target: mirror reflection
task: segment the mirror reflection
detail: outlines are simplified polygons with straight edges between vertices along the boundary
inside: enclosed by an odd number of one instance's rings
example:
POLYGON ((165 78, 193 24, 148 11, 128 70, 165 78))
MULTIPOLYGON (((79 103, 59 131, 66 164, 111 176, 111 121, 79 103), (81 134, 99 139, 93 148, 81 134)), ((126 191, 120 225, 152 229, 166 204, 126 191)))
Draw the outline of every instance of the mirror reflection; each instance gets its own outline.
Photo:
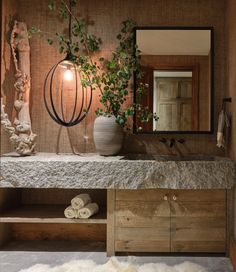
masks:
POLYGON ((141 104, 146 106, 158 116, 158 121, 154 120, 143 126, 142 132, 161 132, 165 133, 172 132, 211 132, 211 126, 212 103, 211 92, 212 55, 211 34, 212 29, 171 29, 136 29, 136 42, 141 52, 141 69, 143 73, 143 82, 149 85, 148 93, 142 98, 141 104))

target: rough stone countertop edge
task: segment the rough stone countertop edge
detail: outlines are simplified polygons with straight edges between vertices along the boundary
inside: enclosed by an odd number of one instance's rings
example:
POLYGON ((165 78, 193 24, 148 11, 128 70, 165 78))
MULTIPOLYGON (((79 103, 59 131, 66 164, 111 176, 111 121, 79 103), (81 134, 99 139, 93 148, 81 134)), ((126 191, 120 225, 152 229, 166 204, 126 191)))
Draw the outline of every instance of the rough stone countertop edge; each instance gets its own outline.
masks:
POLYGON ((236 186, 236 170, 234 162, 229 160, 209 161, 140 161, 136 161, 118 160, 117 158, 103 159, 78 159, 73 157, 61 160, 51 160, 47 158, 37 160, 37 157, 24 159, 10 158, 11 159, 4 158, 1 163, 1 171, 0 188, 39 188, 90 189, 161 189, 230 189, 236 186))

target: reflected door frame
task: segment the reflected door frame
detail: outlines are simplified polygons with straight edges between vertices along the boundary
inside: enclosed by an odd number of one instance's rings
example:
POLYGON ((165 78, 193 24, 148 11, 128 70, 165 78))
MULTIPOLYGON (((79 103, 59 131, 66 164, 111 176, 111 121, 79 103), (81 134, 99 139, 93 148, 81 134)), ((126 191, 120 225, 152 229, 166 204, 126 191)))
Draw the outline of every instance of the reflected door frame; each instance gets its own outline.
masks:
MULTIPOLYGON (((158 64, 158 66, 152 67, 152 71, 153 70, 152 74, 156 71, 191 71, 192 73, 192 123, 192 131, 198 131, 199 127, 199 64, 195 63, 191 65, 184 65, 174 64, 168 65, 170 64, 158 64)), ((153 79, 154 81, 154 76, 153 79)))

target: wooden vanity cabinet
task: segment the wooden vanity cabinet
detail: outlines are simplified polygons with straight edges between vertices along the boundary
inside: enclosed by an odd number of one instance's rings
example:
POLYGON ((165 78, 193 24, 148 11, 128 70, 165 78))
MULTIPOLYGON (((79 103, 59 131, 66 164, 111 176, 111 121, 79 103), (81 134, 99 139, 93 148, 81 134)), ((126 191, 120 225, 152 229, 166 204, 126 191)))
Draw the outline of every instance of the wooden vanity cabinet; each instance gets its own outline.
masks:
POLYGON ((123 190, 110 189, 106 190, 93 189, 87 190, 81 189, 0 189, 0 246, 11 241, 39 241, 50 240, 86 241, 86 245, 95 244, 104 250, 106 245, 108 257, 118 252, 155 252, 159 253, 170 252, 226 253, 226 220, 226 209, 230 215, 229 199, 226 195, 226 190, 179 190, 157 189, 123 190), (68 219, 64 217, 64 209, 69 204, 72 197, 85 191, 90 194, 93 200, 99 204, 100 209, 98 214, 88 219, 68 219))
MULTIPOLYGON (((114 230, 113 234, 114 244, 114 252, 111 251, 107 253, 111 255, 117 252, 197 252, 222 253, 226 251, 226 190, 220 190, 151 190, 116 190, 114 194, 114 212, 113 217, 114 230)), ((107 237, 108 243, 111 237, 107 237)))

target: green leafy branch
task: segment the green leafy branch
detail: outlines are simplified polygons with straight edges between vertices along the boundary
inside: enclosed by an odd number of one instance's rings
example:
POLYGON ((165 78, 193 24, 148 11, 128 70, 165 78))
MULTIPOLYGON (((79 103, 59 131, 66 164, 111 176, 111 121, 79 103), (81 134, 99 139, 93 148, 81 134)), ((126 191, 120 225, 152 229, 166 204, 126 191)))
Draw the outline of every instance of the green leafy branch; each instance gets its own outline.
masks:
POLYGON ((143 76, 140 66, 140 51, 135 44, 133 30, 136 24, 133 20, 130 19, 123 22, 121 28, 120 32, 117 36, 118 45, 112 54, 109 60, 102 57, 96 62, 93 59, 95 53, 99 51, 102 43, 101 39, 88 32, 88 25, 85 19, 76 17, 72 10, 77 5, 77 0, 50 0, 48 7, 51 12, 57 12, 58 17, 63 20, 71 18, 71 35, 67 36, 61 33, 55 33, 54 39, 50 33, 42 31, 36 27, 31 27, 28 32, 29 38, 36 34, 41 36, 50 35, 47 39, 48 44, 51 45, 57 42, 61 54, 68 54, 73 57, 72 60, 79 68, 82 85, 85 87, 91 87, 94 91, 97 87, 100 91, 100 102, 103 107, 96 109, 96 115, 110 116, 114 115, 118 124, 123 127, 127 125, 128 118, 136 114, 141 123, 150 121, 152 119, 157 119, 156 115, 149 111, 148 107, 142 106, 141 101, 142 96, 147 94, 148 84, 139 83, 137 87, 137 102, 127 107, 126 102, 129 95, 129 83, 134 74, 140 83, 143 76))

